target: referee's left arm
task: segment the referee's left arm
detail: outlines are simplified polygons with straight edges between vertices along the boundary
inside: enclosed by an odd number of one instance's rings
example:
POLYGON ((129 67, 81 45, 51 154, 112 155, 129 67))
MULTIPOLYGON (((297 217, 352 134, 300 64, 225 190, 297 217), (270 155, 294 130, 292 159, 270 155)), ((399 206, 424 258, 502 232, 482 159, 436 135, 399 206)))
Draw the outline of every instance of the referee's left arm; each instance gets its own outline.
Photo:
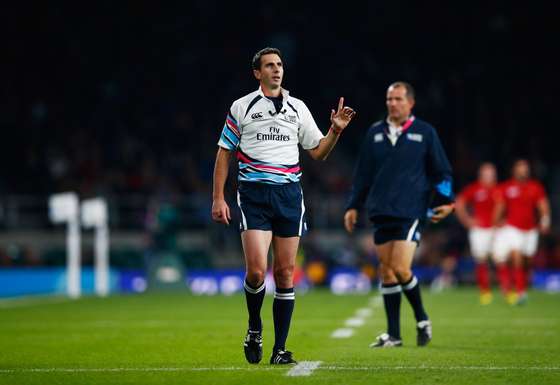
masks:
POLYGON ((374 159, 372 155, 373 152, 371 147, 373 130, 370 128, 361 147, 361 149, 354 172, 353 180, 349 202, 346 207, 346 211, 344 217, 344 226, 348 233, 352 233, 357 222, 358 218, 358 212, 363 206, 371 186, 373 176, 375 173, 375 166, 374 159))
POLYGON ((452 169, 437 133, 432 126, 432 133, 428 151, 428 174, 432 182, 435 194, 432 204, 436 206, 434 210, 435 213, 432 218, 432 222, 437 222, 447 216, 453 211, 455 198, 453 191, 452 178, 452 169))
POLYGON ((312 158, 316 160, 326 160, 328 156, 336 144, 340 135, 355 115, 356 113, 353 109, 344 105, 344 98, 340 97, 337 111, 331 110, 331 115, 330 119, 331 123, 327 136, 321 139, 317 147, 308 150, 312 158))

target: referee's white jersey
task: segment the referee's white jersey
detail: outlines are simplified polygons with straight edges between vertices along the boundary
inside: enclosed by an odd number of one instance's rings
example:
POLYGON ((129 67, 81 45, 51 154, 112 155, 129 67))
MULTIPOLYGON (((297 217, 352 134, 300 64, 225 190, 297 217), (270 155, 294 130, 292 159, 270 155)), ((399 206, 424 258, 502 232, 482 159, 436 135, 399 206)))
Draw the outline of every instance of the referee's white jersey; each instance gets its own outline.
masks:
POLYGON ((299 165, 299 144, 306 150, 315 148, 324 136, 321 132, 304 102, 289 95, 287 90, 282 89, 283 103, 281 110, 277 113, 273 102, 265 96, 260 88, 259 89, 235 101, 232 105, 226 119, 218 144, 222 148, 232 151, 237 151, 237 156, 239 163, 239 181, 244 181, 279 184, 298 182, 301 176, 301 169, 299 165))

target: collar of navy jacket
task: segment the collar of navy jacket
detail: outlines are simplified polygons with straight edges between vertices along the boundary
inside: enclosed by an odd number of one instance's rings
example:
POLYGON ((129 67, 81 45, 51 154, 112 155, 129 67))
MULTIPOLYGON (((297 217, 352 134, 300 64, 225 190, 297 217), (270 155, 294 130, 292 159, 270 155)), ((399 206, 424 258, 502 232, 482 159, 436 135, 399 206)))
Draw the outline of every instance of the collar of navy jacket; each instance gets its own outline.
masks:
POLYGON ((425 142, 427 134, 429 136, 430 132, 424 128, 426 124, 412 115, 399 128, 396 139, 391 133, 389 127, 390 127, 390 123, 388 119, 373 124, 371 128, 374 132, 373 139, 375 143, 382 143, 391 147, 395 147, 401 142, 400 138, 404 136, 405 140, 420 143, 425 142))
POLYGON ((386 120, 387 126, 384 130, 387 137, 390 141, 393 146, 395 146, 398 139, 412 124, 414 121, 415 117, 412 115, 407 118, 407 119, 402 125, 398 126, 395 125, 390 121, 389 116, 386 120))

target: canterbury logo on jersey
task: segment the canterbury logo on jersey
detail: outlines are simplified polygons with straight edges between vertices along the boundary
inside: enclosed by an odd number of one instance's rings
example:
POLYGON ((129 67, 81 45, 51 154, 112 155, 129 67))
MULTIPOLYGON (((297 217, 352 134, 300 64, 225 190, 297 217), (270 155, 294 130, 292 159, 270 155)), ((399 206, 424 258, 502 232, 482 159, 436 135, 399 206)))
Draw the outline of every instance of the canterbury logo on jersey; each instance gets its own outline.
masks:
POLYGON ((251 119, 256 120, 254 119, 259 119, 263 118, 263 116, 262 112, 256 112, 258 113, 254 113, 251 115, 251 119))

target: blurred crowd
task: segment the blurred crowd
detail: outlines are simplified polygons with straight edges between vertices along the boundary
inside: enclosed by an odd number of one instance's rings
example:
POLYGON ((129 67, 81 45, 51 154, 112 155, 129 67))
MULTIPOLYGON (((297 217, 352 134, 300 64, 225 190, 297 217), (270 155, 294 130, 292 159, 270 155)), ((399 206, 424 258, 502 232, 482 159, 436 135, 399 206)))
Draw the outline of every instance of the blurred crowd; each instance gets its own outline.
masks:
POLYGON ((37 3, 35 7, 12 5, 16 17, 4 21, 12 39, 3 43, 7 67, 2 73, 0 125, 14 143, 3 150, 0 192, 41 194, 71 189, 84 195, 155 192, 166 189, 182 193, 209 192, 216 144, 228 109, 233 100, 257 88, 249 66, 253 53, 267 45, 281 48, 286 65, 285 87, 308 104, 319 126, 326 132, 330 110, 341 95, 359 114, 345 134, 331 160, 323 164, 308 161, 308 155, 301 155, 308 188, 327 193, 347 191, 357 147, 369 124, 384 117, 384 96, 387 85, 397 79, 410 81, 417 89, 417 115, 433 123, 440 133, 460 185, 473 176, 480 160, 493 160, 505 171, 510 160, 522 154, 533 162, 538 176, 547 178, 555 156, 553 145, 547 138, 550 121, 542 116, 548 104, 545 72, 536 70, 530 53, 539 45, 516 39, 517 34, 538 35, 536 28, 546 29, 546 21, 535 28, 528 21, 541 15, 515 6, 485 3, 441 4, 437 9, 401 2, 363 4, 345 17, 329 11, 318 13, 315 2, 306 2, 293 9, 284 4, 260 3, 247 8, 213 0, 161 5, 139 3, 101 4, 82 9, 79 5, 37 3))
MULTIPOLYGON (((555 91, 547 78, 553 68, 553 61, 534 62, 546 49, 545 36, 556 27, 552 15, 544 9, 506 2, 442 3, 434 6, 404 2, 365 2, 341 13, 318 2, 301 2, 294 6, 283 3, 251 3, 247 5, 211 0, 160 4, 137 2, 82 4, 37 2, 32 6, 20 3, 7 6, 2 25, 10 39, 2 39, 4 69, 0 74, 0 127, 6 138, 0 161, 0 195, 21 194, 43 196, 57 191, 76 190, 82 197, 132 195, 210 196, 216 146, 230 103, 258 87, 249 66, 253 53, 267 45, 280 48, 286 65, 285 87, 308 105, 321 129, 327 131, 330 111, 341 95, 358 113, 327 162, 313 162, 302 152, 303 178, 307 196, 344 196, 349 189, 356 151, 369 125, 385 116, 385 92, 389 83, 402 79, 415 85, 417 96, 416 115, 432 123, 438 130, 454 169, 457 190, 475 178, 479 162, 492 161, 498 165, 501 179, 508 177, 510 161, 521 156, 530 160, 534 175, 543 181, 554 204, 560 192, 560 165, 552 136, 555 91)), ((236 185, 230 178, 230 192, 236 185)))

